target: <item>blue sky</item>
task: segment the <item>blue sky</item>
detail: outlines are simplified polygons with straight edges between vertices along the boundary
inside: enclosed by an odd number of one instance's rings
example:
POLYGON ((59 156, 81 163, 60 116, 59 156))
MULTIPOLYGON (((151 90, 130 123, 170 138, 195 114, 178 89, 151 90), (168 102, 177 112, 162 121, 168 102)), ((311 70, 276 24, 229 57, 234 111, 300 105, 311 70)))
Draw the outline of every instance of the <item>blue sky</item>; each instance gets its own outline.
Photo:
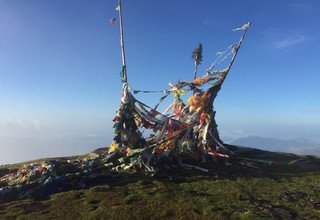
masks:
MULTIPOLYGON (((203 63, 200 67, 200 71, 204 71, 213 61, 216 53, 238 40, 240 33, 231 30, 249 21, 253 23, 233 68, 216 101, 217 120, 223 139, 228 140, 249 135, 256 135, 280 138, 294 138, 303 137, 315 140, 320 139, 320 66, 319 62, 320 38, 320 2, 316 0, 268 0, 222 0, 170 0, 155 1, 139 0, 123 0, 125 41, 129 83, 134 89, 161 90, 167 87, 167 83, 181 79, 192 80, 193 70, 192 51, 200 41, 204 45, 203 63)), ((100 146, 107 146, 113 135, 111 120, 118 106, 121 93, 121 84, 118 74, 121 68, 121 59, 118 23, 112 27, 107 20, 116 16, 116 0, 58 0, 52 1, 30 0, 0 0, 0 164, 46 156, 72 155, 86 152, 100 146)), ((162 94, 155 96, 146 94, 138 97, 152 106, 162 94)))

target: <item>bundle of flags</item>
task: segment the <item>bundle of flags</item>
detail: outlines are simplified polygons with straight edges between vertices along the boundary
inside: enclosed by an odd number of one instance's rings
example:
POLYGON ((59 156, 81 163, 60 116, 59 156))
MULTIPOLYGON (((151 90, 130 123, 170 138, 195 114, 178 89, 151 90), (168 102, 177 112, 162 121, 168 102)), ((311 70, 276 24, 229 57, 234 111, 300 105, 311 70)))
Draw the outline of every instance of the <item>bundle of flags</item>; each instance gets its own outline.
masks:
MULTIPOLYGON (((215 112, 213 109, 213 103, 226 77, 230 70, 238 52, 250 23, 248 23, 237 29, 244 31, 239 41, 232 45, 224 52, 218 52, 216 64, 229 57, 231 57, 229 64, 222 69, 215 69, 214 65, 211 65, 209 74, 208 72, 201 77, 195 78, 192 82, 179 80, 176 84, 169 83, 170 89, 164 90, 165 96, 161 97, 158 104, 153 108, 136 99, 133 95, 141 92, 145 93, 158 92, 160 91, 154 91, 132 90, 127 81, 123 79, 124 75, 124 71, 120 72, 123 84, 123 92, 120 101, 120 106, 114 119, 114 138, 110 146, 106 159, 106 166, 117 172, 123 172, 142 173, 153 176, 153 175, 164 174, 174 168, 191 168, 201 170, 207 172, 207 170, 196 165, 214 161, 230 165, 232 152, 225 147, 223 142, 220 138, 215 119, 215 112), (173 97, 173 103, 162 113, 156 110, 159 104, 171 93, 173 97), (185 104, 182 98, 183 95, 191 95, 185 104), (149 134, 143 136, 144 131, 149 134)), ((200 64, 202 60, 202 44, 198 48, 192 57, 200 64)))

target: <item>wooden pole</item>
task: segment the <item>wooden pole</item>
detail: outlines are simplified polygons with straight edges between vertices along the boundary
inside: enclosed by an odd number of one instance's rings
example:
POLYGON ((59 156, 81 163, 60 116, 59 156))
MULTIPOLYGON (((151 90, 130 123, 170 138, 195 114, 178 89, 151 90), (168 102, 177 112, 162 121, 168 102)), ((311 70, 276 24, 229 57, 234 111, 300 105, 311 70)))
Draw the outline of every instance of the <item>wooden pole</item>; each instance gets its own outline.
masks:
POLYGON ((123 75, 123 79, 125 83, 127 82, 127 78, 126 61, 125 57, 124 40, 123 27, 122 10, 121 0, 118 0, 118 4, 119 10, 118 8, 119 13, 120 25, 120 43, 122 55, 122 62, 123 68, 122 66, 123 75))
POLYGON ((194 75, 194 79, 198 78, 197 77, 198 65, 198 64, 195 63, 194 75))

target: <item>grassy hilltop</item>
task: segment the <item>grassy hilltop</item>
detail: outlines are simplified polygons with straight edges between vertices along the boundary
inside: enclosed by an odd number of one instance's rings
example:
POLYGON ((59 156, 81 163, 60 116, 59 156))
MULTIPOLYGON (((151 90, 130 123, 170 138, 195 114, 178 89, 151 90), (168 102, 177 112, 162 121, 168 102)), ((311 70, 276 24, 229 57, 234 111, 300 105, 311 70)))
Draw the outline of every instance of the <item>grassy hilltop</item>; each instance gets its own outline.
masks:
MULTIPOLYGON (((55 194, 48 198, 20 200, 0 204, 0 219, 7 219, 95 219, 139 219, 143 218, 182 219, 219 219, 223 218, 232 219, 263 219, 267 218, 288 219, 297 219, 301 218, 320 219, 320 159, 315 157, 271 152, 254 149, 228 146, 237 153, 235 157, 241 157, 245 162, 243 166, 224 166, 217 164, 211 165, 209 174, 191 170, 176 170, 169 176, 162 178, 154 178, 136 175, 123 175, 114 179, 102 179, 91 183, 84 189, 67 191, 55 194)), ((0 175, 3 170, 16 168, 12 165, 8 167, 0 166, 0 175)), ((69 158, 59 158, 65 160, 69 158)))

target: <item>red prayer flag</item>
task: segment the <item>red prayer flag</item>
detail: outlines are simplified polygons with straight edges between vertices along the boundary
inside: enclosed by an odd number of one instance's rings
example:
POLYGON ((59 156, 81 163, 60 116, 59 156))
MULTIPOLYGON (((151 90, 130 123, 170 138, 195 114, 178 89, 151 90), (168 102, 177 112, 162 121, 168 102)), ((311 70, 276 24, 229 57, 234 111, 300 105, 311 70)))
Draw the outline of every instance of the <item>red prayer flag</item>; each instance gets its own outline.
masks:
POLYGON ((118 18, 113 18, 109 20, 112 25, 114 25, 117 19, 118 18))

